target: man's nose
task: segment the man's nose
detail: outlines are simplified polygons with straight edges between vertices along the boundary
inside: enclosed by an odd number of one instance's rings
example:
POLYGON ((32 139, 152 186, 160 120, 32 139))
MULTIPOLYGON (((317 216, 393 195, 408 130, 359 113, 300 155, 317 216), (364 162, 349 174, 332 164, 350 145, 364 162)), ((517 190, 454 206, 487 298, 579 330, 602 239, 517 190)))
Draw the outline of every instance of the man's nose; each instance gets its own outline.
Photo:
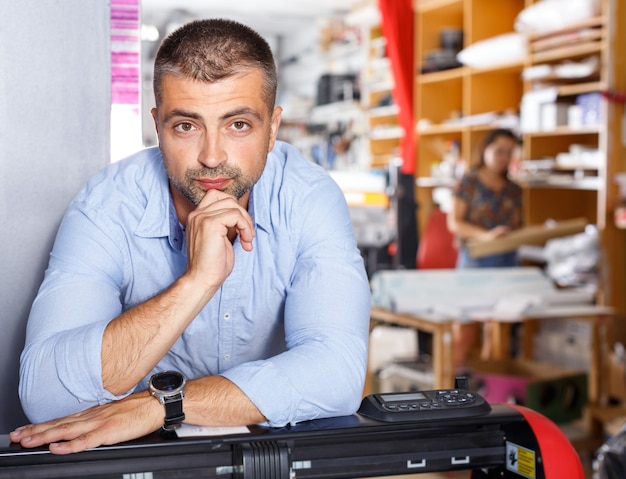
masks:
POLYGON ((224 147, 224 143, 219 134, 215 134, 213 135, 206 135, 203 140, 200 150, 198 160, 200 163, 207 167, 214 168, 227 160, 227 153, 224 147))

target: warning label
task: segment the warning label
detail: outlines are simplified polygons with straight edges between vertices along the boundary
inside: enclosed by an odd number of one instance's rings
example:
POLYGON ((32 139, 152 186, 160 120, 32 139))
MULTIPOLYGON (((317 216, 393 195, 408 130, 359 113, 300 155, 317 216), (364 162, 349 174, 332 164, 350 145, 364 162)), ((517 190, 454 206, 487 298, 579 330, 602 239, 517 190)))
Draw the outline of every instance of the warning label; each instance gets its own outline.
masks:
POLYGON ((528 449, 513 443, 507 441, 506 450, 506 466, 507 470, 516 473, 521 476, 531 479, 536 479, 536 456, 534 451, 528 449))

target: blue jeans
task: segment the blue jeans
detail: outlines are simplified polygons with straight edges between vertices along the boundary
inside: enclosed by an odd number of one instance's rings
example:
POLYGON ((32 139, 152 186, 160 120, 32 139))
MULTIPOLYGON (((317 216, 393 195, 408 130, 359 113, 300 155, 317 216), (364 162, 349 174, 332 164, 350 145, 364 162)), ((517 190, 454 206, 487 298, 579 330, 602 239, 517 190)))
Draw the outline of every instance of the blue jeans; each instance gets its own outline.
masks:
POLYGON ((519 266, 519 263, 517 259, 517 254, 515 251, 478 258, 471 257, 466 247, 462 245, 459 249, 459 253, 457 261, 457 268, 480 268, 503 267, 508 267, 519 266))

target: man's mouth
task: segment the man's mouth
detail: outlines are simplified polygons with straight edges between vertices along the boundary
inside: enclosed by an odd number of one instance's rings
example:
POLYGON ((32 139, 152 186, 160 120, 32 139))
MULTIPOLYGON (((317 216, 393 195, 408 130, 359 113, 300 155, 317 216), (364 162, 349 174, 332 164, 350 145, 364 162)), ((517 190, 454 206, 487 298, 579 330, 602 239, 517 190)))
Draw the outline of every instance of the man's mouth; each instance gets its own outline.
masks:
POLYGON ((201 179, 196 179, 197 182, 203 190, 216 189, 221 190, 226 187, 230 180, 229 178, 214 178, 216 179, 208 178, 201 179))

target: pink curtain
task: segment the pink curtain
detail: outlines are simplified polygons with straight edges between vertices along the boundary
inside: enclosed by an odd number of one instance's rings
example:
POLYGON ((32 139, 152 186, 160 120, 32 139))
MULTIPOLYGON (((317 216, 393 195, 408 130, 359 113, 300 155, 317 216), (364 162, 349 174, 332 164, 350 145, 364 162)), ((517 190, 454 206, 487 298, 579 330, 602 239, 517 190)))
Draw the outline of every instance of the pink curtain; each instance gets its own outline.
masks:
POLYGON ((412 175, 415 170, 415 145, 416 140, 413 116, 413 99, 414 69, 413 63, 414 53, 414 15, 412 5, 412 0, 379 0, 379 8, 382 18, 382 31, 387 40, 387 53, 390 61, 395 83, 393 97, 400 110, 399 117, 400 124, 405 129, 405 134, 401 142, 401 155, 403 162, 401 169, 402 173, 412 175))

